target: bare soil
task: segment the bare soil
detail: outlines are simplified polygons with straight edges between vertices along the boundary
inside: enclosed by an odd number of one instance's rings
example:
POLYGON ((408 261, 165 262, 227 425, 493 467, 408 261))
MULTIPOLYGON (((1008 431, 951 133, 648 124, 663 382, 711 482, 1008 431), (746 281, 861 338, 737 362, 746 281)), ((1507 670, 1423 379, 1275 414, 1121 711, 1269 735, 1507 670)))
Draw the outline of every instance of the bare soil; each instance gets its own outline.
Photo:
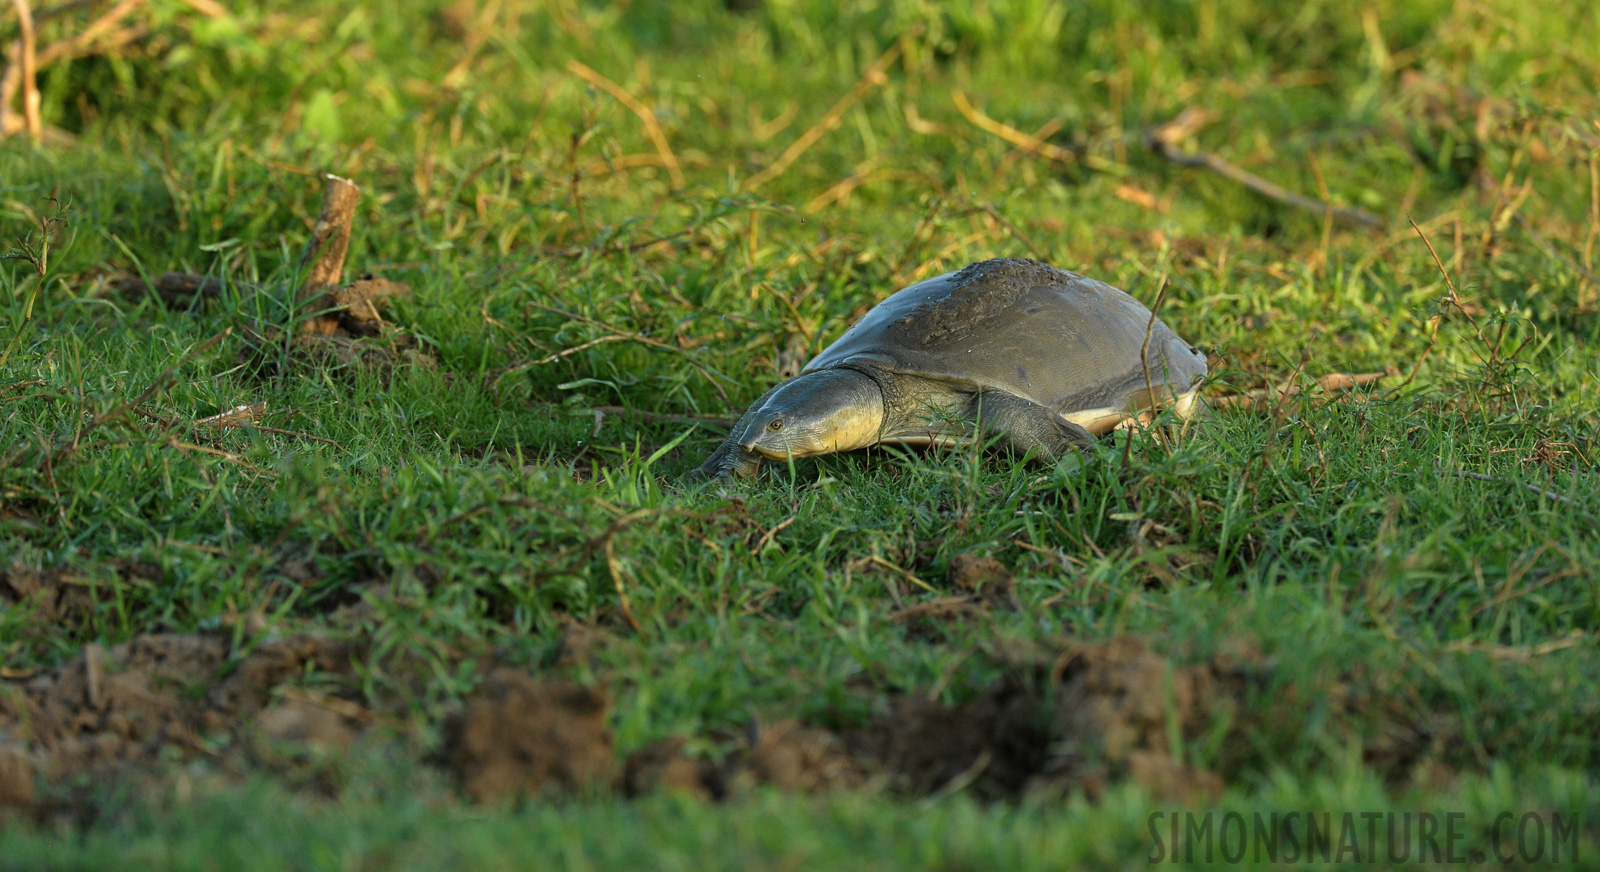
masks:
MULTIPOLYGON (((688 752, 693 736, 674 736, 620 759, 609 726, 610 700, 604 690, 512 668, 497 668, 445 723, 444 742, 432 758, 444 766, 471 802, 497 802, 576 792, 613 791, 632 797, 664 789, 716 801, 763 786, 796 792, 872 789, 919 796, 966 792, 985 800, 1004 800, 1035 793, 1098 795, 1108 783, 1131 779, 1158 796, 1179 800, 1215 796, 1224 779, 1180 759, 1185 742, 1234 719, 1244 687, 1236 677, 1250 653, 1179 667, 1140 640, 1125 638, 1001 656, 1009 676, 967 701, 953 705, 912 693, 891 698, 887 711, 861 726, 828 729, 783 719, 752 727, 745 735, 704 736, 692 746, 718 748, 718 757, 688 752)), ((339 755, 349 750, 369 728, 376 715, 356 702, 302 686, 301 675, 349 676, 353 651, 348 645, 309 635, 267 640, 243 653, 231 651, 231 636, 152 634, 107 649, 89 645, 82 655, 48 673, 0 685, 0 807, 46 813, 62 792, 49 787, 81 774, 100 781, 135 773, 154 776, 162 761, 212 757, 224 770, 246 764, 273 768, 285 752, 339 755)), ((564 628, 562 664, 580 665, 609 640, 605 632, 574 623, 564 628)), ((979 590, 999 584, 991 571, 979 590)))
MULTIPOLYGON (((257 726, 269 737, 347 747, 355 732, 335 736, 333 719, 306 711, 313 698, 274 699, 274 690, 313 668, 325 673, 348 672, 351 663, 345 645, 309 635, 266 640, 247 653, 235 656, 224 636, 149 634, 107 649, 90 643, 77 658, 25 681, 0 684, 0 807, 48 812, 32 789, 35 775, 50 784, 63 784, 80 775, 101 783, 137 771, 154 772, 162 760, 213 756, 257 726)), ((345 712, 358 712, 360 706, 341 700, 345 712)))

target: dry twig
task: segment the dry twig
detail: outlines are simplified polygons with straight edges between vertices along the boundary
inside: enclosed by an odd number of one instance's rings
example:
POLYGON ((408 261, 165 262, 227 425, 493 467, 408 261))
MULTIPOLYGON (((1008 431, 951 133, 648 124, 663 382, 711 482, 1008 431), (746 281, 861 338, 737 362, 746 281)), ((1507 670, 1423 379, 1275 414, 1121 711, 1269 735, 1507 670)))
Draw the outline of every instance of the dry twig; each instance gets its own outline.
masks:
POLYGON ((1336 219, 1377 227, 1384 225, 1383 218, 1358 208, 1340 207, 1292 192, 1235 165, 1216 154, 1207 152, 1191 153, 1179 149, 1179 143, 1198 123, 1192 110, 1187 110, 1175 119, 1150 129, 1145 136, 1146 143, 1156 154, 1178 165, 1206 168, 1242 185, 1265 197, 1290 206, 1330 216, 1336 219))
MULTIPOLYGON (((1244 394, 1215 397, 1205 401, 1213 409, 1249 409, 1264 405, 1276 394, 1279 402, 1304 390, 1303 386, 1293 383, 1292 379, 1276 390, 1268 389, 1257 390, 1244 394)), ((1395 373, 1388 371, 1355 374, 1343 373, 1332 373, 1315 379, 1323 390, 1333 393, 1357 386, 1374 383, 1395 373)))
MULTIPOLYGON (((12 0, 19 22, 19 36, 14 52, 13 63, 17 64, 20 81, 25 129, 37 144, 42 138, 41 99, 37 85, 37 73, 36 40, 32 15, 27 0, 12 0)), ((6 107, 10 102, 10 93, 4 94, 6 107)))
POLYGON ((675 188, 683 188, 686 183, 677 158, 672 150, 653 110, 646 106, 621 86, 574 58, 568 62, 567 67, 570 71, 606 91, 636 115, 642 122, 671 178, 675 188))
MULTIPOLYGON (((573 320, 581 321, 599 328, 616 337, 616 341, 630 341, 678 354, 704 375, 722 400, 726 403, 730 401, 725 391, 716 379, 716 374, 703 364, 695 360, 684 350, 670 344, 639 334, 627 333, 596 319, 537 303, 528 303, 531 307, 573 320)), ((497 377, 491 387, 497 390, 502 380, 512 374, 561 358, 562 353, 541 360, 512 367, 497 377)))
POLYGON ((748 180, 743 187, 748 192, 753 192, 785 171, 807 150, 827 133, 839 126, 844 113, 868 93, 888 81, 886 71, 900 56, 904 47, 904 39, 898 40, 876 60, 850 90, 831 107, 822 118, 793 142, 773 164, 748 180))
POLYGON ((1062 163, 1078 163, 1077 153, 1045 141, 991 118, 974 107, 964 92, 957 90, 952 92, 951 97, 958 111, 972 124, 1033 155, 1062 163))
MULTIPOLYGON (((1489 356, 1486 362, 1492 370, 1500 365, 1498 337, 1493 344, 1486 337, 1473 314, 1464 306, 1447 271, 1428 237, 1409 214, 1406 218, 1430 252, 1446 284, 1448 295, 1445 301, 1464 316, 1472 327, 1478 339, 1485 347, 1489 356)), ((1432 318, 1432 327, 1427 345, 1408 376, 1395 390, 1403 388, 1412 383, 1424 362, 1435 345, 1443 317, 1442 313, 1432 318)), ((1514 359, 1529 342, 1525 342, 1510 356, 1514 359)))
MULTIPOLYGON (((1463 470, 1454 470, 1453 474, 1457 476, 1481 481, 1514 486, 1520 486, 1542 497, 1561 504, 1581 509, 1581 504, 1565 496, 1527 482, 1521 482, 1463 470)), ((1583 513, 1593 524, 1596 520, 1593 516, 1583 513)))
MULTIPOLYGON (((1161 284, 1149 318, 1141 353, 1141 358, 1147 391, 1146 400, 1150 405, 1151 423, 1154 424, 1158 411, 1157 399, 1154 392, 1152 375, 1148 355, 1154 327, 1170 281, 1164 278, 1161 284)), ((1166 437, 1159 427, 1155 427, 1158 437, 1165 446, 1166 437)))
POLYGON ((631 417, 651 423, 681 423, 702 424, 726 430, 731 429, 736 419, 719 416, 675 414, 664 414, 644 411, 617 406, 598 406, 591 409, 597 413, 631 417))
MULTIPOLYGON (((301 272, 304 278, 296 299, 302 305, 339 284, 342 277, 344 261, 347 254, 354 212, 360 197, 360 190, 352 181, 330 174, 324 174, 324 193, 320 213, 301 260, 301 272)), ((308 320, 301 325, 301 332, 331 333, 338 327, 337 318, 324 315, 308 320)))

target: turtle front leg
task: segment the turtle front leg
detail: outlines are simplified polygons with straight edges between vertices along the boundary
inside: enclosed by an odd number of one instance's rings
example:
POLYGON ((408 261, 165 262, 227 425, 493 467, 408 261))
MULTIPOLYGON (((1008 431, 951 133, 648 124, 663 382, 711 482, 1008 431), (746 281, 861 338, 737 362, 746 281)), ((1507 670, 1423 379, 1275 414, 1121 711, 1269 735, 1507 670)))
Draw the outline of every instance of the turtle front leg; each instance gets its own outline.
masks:
POLYGON ((981 391, 968 404, 967 416, 976 423, 980 440, 1000 436, 1001 443, 1019 455, 1033 454, 1038 459, 1053 463, 1074 452, 1092 448, 1096 438, 1082 427, 1069 421, 1048 408, 1018 396, 1001 391, 981 391))
POLYGON ((735 477, 750 478, 756 474, 762 461, 762 457, 741 447, 745 432, 768 399, 783 383, 770 389, 748 407, 746 411, 734 425, 728 437, 706 460, 703 464, 689 475, 690 481, 704 481, 716 478, 726 481, 735 477))

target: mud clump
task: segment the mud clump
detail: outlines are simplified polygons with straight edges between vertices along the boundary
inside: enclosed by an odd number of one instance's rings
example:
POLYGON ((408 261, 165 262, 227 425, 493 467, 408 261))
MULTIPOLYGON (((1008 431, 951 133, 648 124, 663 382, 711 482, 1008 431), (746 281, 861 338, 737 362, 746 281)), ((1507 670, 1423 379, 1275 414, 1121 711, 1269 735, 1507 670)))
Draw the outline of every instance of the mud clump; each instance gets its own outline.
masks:
POLYGON ((845 743, 829 731, 806 727, 791 719, 775 723, 763 730, 744 760, 739 761, 755 782, 791 792, 813 792, 859 786, 865 779, 859 762, 849 754, 845 743))
POLYGON ((804 726, 788 718, 764 727, 754 727, 755 734, 717 763, 685 752, 686 739, 680 736, 654 743, 628 757, 623 782, 625 794, 635 797, 662 790, 693 796, 703 800, 722 800, 765 785, 785 792, 814 793, 858 787, 865 782, 864 770, 839 736, 825 729, 804 726))
POLYGON ((0 744, 0 819, 9 812, 31 809, 35 801, 34 767, 24 747, 13 743, 0 744))
POLYGON ((1132 780, 1160 799, 1194 800, 1216 796, 1224 785, 1218 774, 1185 764, 1173 749, 1203 735, 1237 706, 1237 687, 1221 676, 1230 668, 1218 660, 1179 668, 1138 640, 1119 639, 1101 643, 1071 643, 1064 651, 1034 652, 1008 663, 1010 675, 965 703, 948 705, 919 694, 894 697, 887 713, 855 729, 830 730, 783 719, 743 737, 723 736, 719 741, 728 751, 717 761, 689 753, 686 737, 672 737, 635 751, 616 772, 604 694, 562 681, 541 681, 507 669, 494 673, 460 716, 449 749, 450 763, 465 794, 476 801, 494 801, 549 792, 613 787, 630 797, 664 790, 715 801, 767 786, 784 792, 811 793, 876 785, 910 796, 967 792, 984 801, 1014 799, 1032 793, 1099 795, 1110 782, 1132 780))
POLYGON ((542 794, 556 789, 569 791, 612 786, 618 775, 611 734, 608 727, 609 699, 602 693, 564 680, 540 681, 515 670, 501 669, 491 674, 449 728, 448 753, 450 765, 464 792, 475 801, 492 802, 542 794))
MULTIPOLYGON (((303 673, 309 665, 328 672, 348 671, 349 653, 343 645, 325 639, 302 636, 268 641, 241 658, 231 657, 227 639, 205 635, 150 634, 107 649, 92 643, 73 661, 23 682, 0 686, 0 740, 7 740, 12 762, 0 765, 15 774, 18 755, 36 772, 55 784, 79 773, 110 777, 131 769, 151 767, 172 754, 187 760, 232 740, 241 723, 248 723, 268 702, 275 687, 303 673), (229 666, 235 666, 231 674, 219 679, 229 666)), ((11 787, 0 787, 7 797, 23 795, 11 787)), ((20 776, 6 773, 0 781, 15 782, 20 776)))
POLYGON ((343 700, 330 700, 314 697, 287 697, 265 709, 256 719, 255 725, 257 738, 273 744, 307 749, 319 753, 345 752, 349 750, 359 736, 363 726, 372 719, 366 712, 343 700))
POLYGON ((1181 800, 1216 796, 1224 784, 1217 774, 1189 766, 1173 756, 1171 727, 1184 742, 1199 736, 1237 705, 1235 687, 1217 679, 1218 665, 1207 663, 1178 668, 1140 641, 1124 638, 1102 643, 1074 643, 1052 657, 1036 655, 1017 665, 1023 668, 969 702, 951 707, 922 697, 901 697, 890 712, 848 737, 855 754, 874 771, 889 776, 891 788, 910 794, 967 790, 986 801, 1027 794, 1081 792, 1093 798, 1110 782, 1132 779, 1156 797, 1181 800))
POLYGON ((1137 639, 1119 638, 1102 644, 1073 646, 1059 658, 1054 669, 1059 681, 1052 731, 1062 741, 1064 770, 1079 778, 1094 772, 1133 778, 1156 797, 1183 799, 1216 796, 1224 785, 1216 774, 1185 766, 1172 756, 1173 728, 1183 740, 1200 735, 1218 717, 1229 717, 1238 703, 1219 682, 1211 663, 1178 668, 1137 639))
POLYGON ((622 790, 628 797, 638 797, 661 791, 676 793, 707 801, 722 798, 727 795, 727 786, 720 769, 707 760, 689 755, 685 750, 687 740, 680 735, 651 744, 630 755, 625 764, 622 780, 622 790))

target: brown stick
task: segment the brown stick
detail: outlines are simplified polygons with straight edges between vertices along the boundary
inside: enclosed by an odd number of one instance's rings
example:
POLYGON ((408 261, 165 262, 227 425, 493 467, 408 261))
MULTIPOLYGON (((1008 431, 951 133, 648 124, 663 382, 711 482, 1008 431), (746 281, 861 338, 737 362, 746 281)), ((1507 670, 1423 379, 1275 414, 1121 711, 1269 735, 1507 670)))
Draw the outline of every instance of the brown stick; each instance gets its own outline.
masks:
MULTIPOLYGON (((1322 388, 1330 393, 1361 385, 1370 384, 1393 374, 1389 372, 1371 372, 1359 374, 1334 373, 1320 377, 1316 380, 1322 388)), ((1212 398, 1205 402, 1213 409, 1249 409, 1266 403, 1270 399, 1269 390, 1260 390, 1238 395, 1224 396, 1212 398)), ((1295 384, 1286 384, 1276 392, 1281 400, 1302 392, 1303 388, 1295 384)))
POLYGON ((1549 500, 1576 508, 1592 523, 1596 523, 1595 517, 1581 510, 1581 504, 1565 496, 1543 488, 1528 482, 1523 482, 1500 478, 1484 474, 1462 470, 1452 470, 1454 475, 1486 482, 1522 487, 1549 500))
MULTIPOLYGON (((1147 391, 1146 399, 1150 406, 1151 426, 1156 432, 1160 441, 1166 445, 1166 435, 1155 424, 1158 413, 1158 402, 1154 392, 1152 375, 1148 356, 1154 327, 1170 281, 1164 277, 1153 305, 1142 347, 1141 358, 1147 391)), ((1127 444, 1131 445, 1131 438, 1127 444)))
POLYGON ((201 15, 214 19, 220 19, 230 17, 228 10, 222 5, 214 0, 181 0, 201 15))
MULTIPOLYGON (((639 334, 631 334, 616 328, 602 321, 558 308, 536 303, 528 303, 530 307, 593 325, 625 340, 670 352, 681 356, 692 366, 702 373, 725 404, 730 402, 725 391, 716 379, 716 375, 708 367, 692 358, 687 351, 674 345, 639 334)), ((493 387, 497 389, 500 381, 511 374, 539 364, 534 363, 519 365, 501 374, 493 383, 493 387)))
POLYGON ((1513 215, 1514 219, 1547 254, 1566 265, 1584 278, 1600 286, 1600 277, 1554 247, 1551 242, 1534 228, 1527 218, 1519 212, 1513 215))
POLYGON ((591 410, 598 413, 630 417, 650 423, 681 423, 700 424, 725 430, 731 429, 736 419, 719 416, 656 413, 616 406, 595 406, 591 410))
POLYGON ((19 35, 16 61, 19 63, 22 93, 22 105, 25 127, 31 138, 37 143, 41 140, 43 131, 41 112, 41 100, 37 85, 37 65, 35 35, 31 10, 26 0, 12 0, 19 20, 19 35))
MULTIPOLYGON (((342 277, 344 261, 348 251, 350 232, 355 209, 360 197, 360 190, 352 181, 330 174, 324 174, 325 185, 321 210, 300 264, 304 280, 296 299, 302 305, 338 284, 342 277)), ((327 316, 309 320, 300 326, 302 332, 324 333, 332 331, 327 316)))
POLYGON ((56 42, 39 52, 38 61, 40 66, 46 66, 59 60, 76 56, 85 50, 96 40, 112 31, 116 24, 143 6, 148 0, 123 0, 99 18, 93 21, 73 37, 56 42))
POLYGON ((1182 166, 1207 168, 1268 198, 1290 206, 1331 216, 1336 219, 1377 227, 1384 226, 1383 218, 1361 209, 1350 207, 1336 207, 1324 202, 1294 193, 1235 165, 1215 154, 1207 152, 1191 153, 1179 149, 1176 142, 1189 127, 1180 114, 1179 118, 1151 129, 1145 135, 1146 144, 1158 155, 1182 166))
POLYGON ((21 50, 21 44, 19 40, 5 49, 6 63, 0 75, 0 138, 7 137, 22 129, 24 123, 16 117, 12 106, 21 81, 21 71, 19 57, 21 50))
POLYGON ((747 181, 744 187, 747 192, 754 192, 766 183, 785 172, 791 164, 828 132, 838 127, 843 115, 857 102, 873 89, 888 82, 886 71, 899 57, 903 50, 905 39, 897 41, 876 60, 848 92, 843 96, 826 112, 824 116, 792 143, 773 164, 747 181))
POLYGON ((618 84, 584 64, 574 59, 566 64, 569 70, 606 91, 636 115, 642 122, 671 177, 674 188, 683 188, 686 183, 678 161, 670 146, 654 112, 618 84))
POLYGON ((645 631, 633 612, 627 593, 622 570, 618 560, 615 555, 612 540, 608 538, 604 544, 604 554, 609 572, 613 581, 614 588, 619 598, 619 602, 622 613, 632 629, 641 637, 646 637, 645 631))
POLYGON ((1078 163, 1078 155, 1074 152, 1045 141, 991 118, 974 107, 963 91, 952 91, 951 97, 958 111, 973 125, 1004 140, 1022 150, 1040 157, 1063 163, 1078 163))

